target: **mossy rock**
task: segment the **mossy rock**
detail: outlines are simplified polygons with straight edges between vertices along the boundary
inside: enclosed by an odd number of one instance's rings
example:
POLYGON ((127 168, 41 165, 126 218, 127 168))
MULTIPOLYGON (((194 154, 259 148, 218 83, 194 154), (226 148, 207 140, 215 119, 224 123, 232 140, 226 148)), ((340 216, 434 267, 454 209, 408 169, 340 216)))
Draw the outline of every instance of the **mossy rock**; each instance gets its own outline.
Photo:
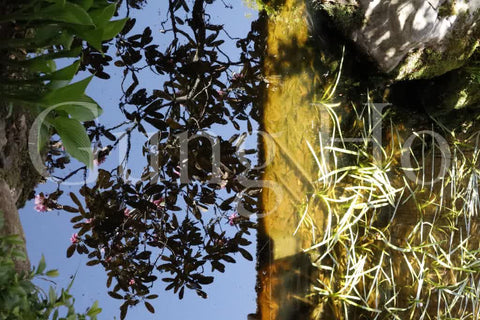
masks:
POLYGON ((463 109, 471 116, 471 111, 480 109, 480 61, 473 60, 463 67, 446 73, 440 76, 430 79, 411 80, 407 81, 401 81, 391 86, 391 94, 389 98, 394 104, 411 109, 422 109, 434 116, 442 116, 450 113, 454 111, 463 109))
POLYGON ((391 1, 347 0, 336 1, 320 0, 310 0, 314 9, 324 11, 330 16, 335 27, 354 43, 359 50, 366 55, 378 65, 379 69, 393 79, 398 80, 427 79, 435 77, 461 67, 466 63, 479 44, 480 34, 480 26, 477 22, 480 17, 480 1, 440 0, 400 0, 395 2, 391 1))

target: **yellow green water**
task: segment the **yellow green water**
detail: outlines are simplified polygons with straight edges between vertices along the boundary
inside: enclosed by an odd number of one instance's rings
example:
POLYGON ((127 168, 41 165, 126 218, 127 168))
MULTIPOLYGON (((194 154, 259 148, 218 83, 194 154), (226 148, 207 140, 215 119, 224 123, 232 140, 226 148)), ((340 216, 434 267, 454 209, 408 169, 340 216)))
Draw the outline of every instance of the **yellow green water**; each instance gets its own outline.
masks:
MULTIPOLYGON (((267 246, 271 253, 267 261, 261 261, 259 268, 258 310, 262 320, 312 319, 312 309, 316 319, 346 319, 344 311, 356 307, 354 303, 362 304, 363 318, 358 313, 353 319, 367 319, 371 316, 381 315, 379 319, 391 319, 394 313, 402 319, 416 319, 426 314, 433 314, 432 318, 454 316, 448 312, 450 302, 458 314, 470 319, 478 312, 467 293, 477 287, 473 286, 466 291, 455 288, 456 282, 478 281, 478 276, 461 266, 475 257, 463 258, 478 246, 479 241, 466 236, 466 230, 474 234, 478 228, 478 218, 469 218, 468 226, 459 217, 467 212, 455 210, 464 199, 455 195, 455 185, 464 191, 470 172, 461 162, 470 160, 469 151, 457 149, 463 155, 456 158, 452 155, 452 166, 464 172, 457 182, 452 174, 444 182, 431 188, 406 180, 401 163, 402 146, 413 132, 431 128, 433 124, 428 117, 401 111, 392 124, 383 133, 384 162, 377 169, 374 162, 366 162, 353 171, 357 174, 364 173, 367 179, 380 177, 391 179, 389 183, 374 185, 353 179, 346 182, 342 188, 361 187, 369 191, 359 196, 355 211, 362 206, 365 212, 361 228, 356 225, 347 233, 344 229, 337 254, 339 261, 335 262, 335 276, 311 267, 310 258, 323 254, 312 249, 307 256, 303 251, 322 238, 328 226, 328 216, 324 206, 312 202, 306 207, 312 193, 317 192, 318 167, 307 143, 319 154, 319 131, 329 134, 333 121, 326 112, 319 112, 324 106, 313 105, 335 79, 324 80, 317 68, 321 53, 309 45, 308 15, 304 0, 286 0, 270 14, 267 26, 267 48, 264 64, 264 74, 268 84, 264 98, 262 126, 264 133, 262 143, 266 165, 262 180, 268 182, 262 194, 262 209, 268 214, 262 219, 260 232, 270 239, 267 246), (383 187, 392 187, 392 198, 398 199, 395 218, 382 230, 380 218, 367 216, 368 196, 382 196, 383 187), (351 252, 356 255, 353 261, 365 259, 360 271, 359 282, 349 286, 348 293, 357 297, 342 296, 342 289, 352 276, 345 272, 355 273, 355 268, 348 265, 351 252), (455 303, 453 293, 464 296, 464 305, 470 304, 471 313, 465 312, 455 303), (309 295, 314 285, 331 289, 331 294, 318 294, 313 298, 309 295), (357 252, 347 250, 351 241, 357 247, 357 252), (302 220, 303 212, 308 212, 306 219, 302 220), (363 295, 364 301, 354 300, 363 295), (445 297, 436 297, 445 291, 445 297), (365 173, 368 168, 373 168, 370 173, 365 173), (384 234, 377 233, 377 226, 384 234)), ((433 152, 433 156, 422 165, 425 172, 437 173, 440 158, 433 152)), ((462 138, 458 135, 449 140, 455 149, 462 138)), ((342 207, 338 206, 338 217, 342 218, 342 207)), ((351 203, 344 201, 346 214, 351 203)), ((475 159, 469 165, 476 166, 475 159)))
POLYGON ((299 279, 284 279, 292 274, 300 272, 293 261, 311 241, 307 237, 294 234, 299 222, 299 211, 306 199, 306 194, 312 191, 312 183, 316 175, 313 159, 305 141, 313 143, 317 141, 321 117, 312 105, 312 97, 319 90, 316 71, 313 66, 318 57, 318 53, 307 45, 308 36, 306 7, 303 1, 287 0, 281 8, 269 17, 268 28, 267 52, 264 65, 264 73, 269 84, 266 92, 263 115, 263 129, 267 134, 262 141, 267 163, 263 180, 273 182, 273 187, 264 189, 262 200, 264 211, 268 213, 263 221, 264 231, 271 240, 272 260, 259 274, 262 289, 258 298, 262 319, 288 319, 288 305, 295 302, 293 296, 299 279))

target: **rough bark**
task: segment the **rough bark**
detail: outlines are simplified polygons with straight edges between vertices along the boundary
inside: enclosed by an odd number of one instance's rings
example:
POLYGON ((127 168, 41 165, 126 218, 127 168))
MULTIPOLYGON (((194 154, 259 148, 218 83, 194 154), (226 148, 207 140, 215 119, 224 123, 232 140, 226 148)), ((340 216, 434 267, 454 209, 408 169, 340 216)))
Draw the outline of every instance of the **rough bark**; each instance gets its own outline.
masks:
MULTIPOLYGON (((0 236, 9 235, 18 235, 25 242, 25 236, 19 215, 18 209, 24 206, 26 201, 33 196, 34 189, 41 177, 32 166, 28 152, 28 133, 32 120, 32 116, 28 111, 17 106, 9 105, 1 99, 0 108, 0 210, 4 218, 4 225, 0 232, 0 236)), ((9 22, 0 24, 0 40, 22 37, 21 30, 17 29, 14 24, 9 22)), ((15 50, 1 49, 0 54, 0 61, 15 59, 21 60, 25 58, 25 52, 19 49, 15 50)), ((19 70, 10 70, 7 64, 0 64, 0 79, 19 79, 23 77, 19 70)), ((16 2, 4 0, 0 0, 0 15, 4 16, 18 9, 23 1, 16 2)), ((16 266, 18 272, 29 271, 30 265, 25 245, 24 246, 26 261, 17 261, 16 266)))
MULTIPOLYGON (((0 120, 0 211, 3 213, 5 222, 3 227, 0 231, 0 235, 19 235, 25 242, 25 237, 17 208, 23 207, 27 199, 32 196, 33 190, 40 178, 39 174, 34 170, 29 159, 27 148, 28 144, 29 114, 24 112, 12 112, 10 108, 5 108, 0 112, 2 116, 0 120)), ((24 261, 18 261, 17 268, 18 272, 30 270, 30 264, 28 260, 24 261)))

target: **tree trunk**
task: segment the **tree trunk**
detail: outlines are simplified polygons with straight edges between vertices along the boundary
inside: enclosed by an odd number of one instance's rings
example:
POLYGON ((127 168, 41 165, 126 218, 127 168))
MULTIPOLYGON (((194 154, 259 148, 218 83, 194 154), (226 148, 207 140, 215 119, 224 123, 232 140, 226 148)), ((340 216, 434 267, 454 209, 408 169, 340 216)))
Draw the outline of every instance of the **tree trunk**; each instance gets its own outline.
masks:
MULTIPOLYGON (((30 115, 26 112, 9 112, 8 108, 4 108, 1 112, 2 116, 0 120, 0 210, 3 214, 5 222, 3 227, 0 231, 0 235, 19 235, 22 240, 25 241, 25 237, 17 208, 23 207, 26 201, 33 196, 33 189, 40 179, 40 175, 35 171, 31 164, 28 151, 28 135, 30 115)), ((27 261, 17 261, 17 272, 30 271, 30 263, 27 257, 27 261)), ((26 249, 24 245, 25 253, 26 249)))
MULTIPOLYGON (((4 219, 4 224, 0 231, 0 236, 9 235, 18 235, 24 242, 26 261, 16 261, 17 272, 30 272, 30 264, 26 250, 24 232, 20 220, 18 209, 24 206, 26 201, 34 196, 34 188, 42 178, 33 167, 31 163, 28 151, 28 135, 32 120, 32 116, 28 111, 17 106, 9 105, 4 102, 0 102, 0 211, 4 219)), ((0 25, 0 39, 5 40, 22 37, 21 30, 17 30, 14 23, 7 22, 0 25)), ((0 77, 7 80, 20 79, 24 76, 19 68, 13 70, 6 64, 0 63, 0 77)), ((2 49, 0 53, 1 62, 14 59, 19 60, 25 59, 25 52, 20 49, 14 50, 2 49)), ((5 16, 17 10, 19 6, 24 5, 23 1, 16 2, 4 0, 0 0, 0 15, 5 16)))

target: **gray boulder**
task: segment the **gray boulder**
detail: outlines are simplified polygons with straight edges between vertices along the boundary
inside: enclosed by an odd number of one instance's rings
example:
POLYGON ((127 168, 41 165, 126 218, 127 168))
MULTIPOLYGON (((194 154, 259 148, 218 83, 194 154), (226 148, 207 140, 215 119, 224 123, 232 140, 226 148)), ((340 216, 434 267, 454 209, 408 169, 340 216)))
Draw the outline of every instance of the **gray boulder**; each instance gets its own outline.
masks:
POLYGON ((312 0, 316 8, 326 11, 332 18, 337 28, 341 30, 365 53, 374 60, 382 71, 391 75, 395 80, 430 78, 440 75, 463 66, 475 50, 480 38, 480 0, 395 0, 391 1, 379 0, 344 0, 340 1, 326 0, 312 0))

